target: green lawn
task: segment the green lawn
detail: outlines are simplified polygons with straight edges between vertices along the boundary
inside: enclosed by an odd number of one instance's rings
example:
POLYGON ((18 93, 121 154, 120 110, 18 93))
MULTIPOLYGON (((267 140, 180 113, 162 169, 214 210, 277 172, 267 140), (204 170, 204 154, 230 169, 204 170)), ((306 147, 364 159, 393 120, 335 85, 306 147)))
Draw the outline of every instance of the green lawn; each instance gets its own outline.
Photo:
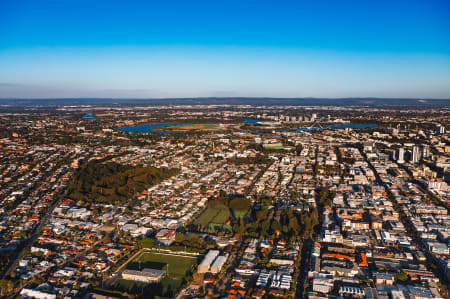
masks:
POLYGON ((195 223, 198 224, 204 225, 213 224, 225 224, 225 223, 231 216, 231 214, 229 208, 223 205, 219 205, 219 206, 212 207, 208 207, 198 218, 195 223))
POLYGON ((262 146, 266 149, 282 149, 283 147, 283 145, 281 144, 265 144, 262 146))
POLYGON ((235 211, 234 214, 236 218, 243 218, 247 215, 247 211, 235 211))
POLYGON ((233 229, 231 225, 223 224, 210 223, 208 226, 208 231, 212 232, 223 231, 224 231, 228 233, 232 233, 233 231, 233 229))
POLYGON ((126 268, 132 270, 137 270, 147 268, 157 269, 161 270, 165 270, 170 278, 182 278, 186 276, 188 272, 192 273, 197 263, 197 259, 194 257, 190 257, 174 256, 162 254, 144 252, 128 264, 126 268))
POLYGON ((115 290, 126 292, 130 294, 136 294, 137 298, 153 298, 156 296, 167 298, 173 298, 178 293, 185 283, 187 277, 190 277, 194 271, 197 264, 197 257, 192 257, 176 256, 154 253, 144 252, 137 257, 126 266, 126 269, 133 270, 137 270, 147 268, 165 270, 167 275, 158 283, 145 283, 143 282, 119 279, 111 286, 115 290))
POLYGON ((183 281, 180 279, 176 279, 164 278, 158 283, 152 283, 152 284, 136 281, 120 279, 117 280, 113 283, 112 288, 117 291, 126 292, 129 294, 135 294, 137 298, 154 298, 157 296, 165 298, 174 298, 180 290, 182 286, 183 281))

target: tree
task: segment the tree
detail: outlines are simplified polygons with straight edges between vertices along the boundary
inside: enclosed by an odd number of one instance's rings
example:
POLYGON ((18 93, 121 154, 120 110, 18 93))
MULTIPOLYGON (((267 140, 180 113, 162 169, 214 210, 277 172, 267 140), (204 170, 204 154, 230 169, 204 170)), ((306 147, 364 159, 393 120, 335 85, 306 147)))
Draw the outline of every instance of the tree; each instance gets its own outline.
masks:
POLYGON ((292 234, 297 234, 299 225, 298 224, 297 217, 291 217, 289 220, 289 225, 288 223, 289 232, 290 230, 292 234))
POLYGON ((328 189, 329 188, 321 188, 321 189, 319 192, 319 205, 323 207, 326 206, 331 206, 332 202, 331 197, 331 195, 328 189))
POLYGON ((108 234, 104 237, 103 242, 104 244, 108 244, 111 243, 111 240, 109 235, 108 234))
POLYGON ((135 167, 123 165, 113 162, 108 162, 104 159, 99 160, 93 160, 84 165, 76 176, 69 187, 68 196, 75 200, 84 200, 98 202, 113 202, 118 201, 124 203, 131 197, 166 178, 170 177, 177 173, 178 169, 156 168, 151 166, 143 167, 135 167))
POLYGON ((249 210, 251 206, 251 201, 247 199, 243 198, 239 198, 237 197, 230 201, 229 207, 234 211, 232 212, 245 212, 249 210))
POLYGON ((14 284, 11 280, 5 279, 1 279, 0 282, 0 287, 2 296, 9 293, 13 290, 14 286, 14 284))
POLYGON ((400 273, 396 275, 397 280, 404 281, 408 280, 408 275, 404 272, 400 272, 400 273))
POLYGON ((267 219, 268 212, 267 208, 262 208, 262 209, 256 212, 256 220, 259 222, 264 220, 267 219))
POLYGON ((178 243, 181 243, 185 241, 185 235, 183 233, 179 232, 180 233, 177 233, 175 237, 175 241, 178 243))
POLYGON ((261 225, 261 232, 260 230, 261 235, 265 236, 263 237, 268 237, 269 233, 268 232, 270 227, 270 223, 267 221, 263 221, 261 225))
POLYGON ((271 229, 272 233, 276 231, 281 231, 281 227, 280 223, 276 220, 273 220, 271 224, 271 229))

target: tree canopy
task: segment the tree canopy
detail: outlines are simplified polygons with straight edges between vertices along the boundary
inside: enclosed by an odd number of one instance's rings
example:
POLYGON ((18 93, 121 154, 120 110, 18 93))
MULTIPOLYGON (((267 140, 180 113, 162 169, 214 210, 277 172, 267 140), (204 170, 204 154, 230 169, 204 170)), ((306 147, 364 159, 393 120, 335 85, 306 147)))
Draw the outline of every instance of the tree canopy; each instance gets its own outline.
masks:
POLYGON ((138 193, 163 180, 172 176, 177 173, 177 169, 157 168, 151 166, 141 167, 134 167, 113 162, 106 162, 99 160, 92 160, 82 167, 71 183, 69 188, 68 197, 77 200, 82 200, 99 203, 116 203, 114 202, 124 203, 138 193))

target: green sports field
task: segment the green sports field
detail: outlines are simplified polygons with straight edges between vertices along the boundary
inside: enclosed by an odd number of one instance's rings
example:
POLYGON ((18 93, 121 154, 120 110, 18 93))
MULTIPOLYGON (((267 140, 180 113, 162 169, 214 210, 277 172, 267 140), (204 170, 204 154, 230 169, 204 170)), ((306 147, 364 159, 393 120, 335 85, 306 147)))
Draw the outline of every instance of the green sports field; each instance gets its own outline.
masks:
POLYGON ((165 270, 168 277, 174 278, 180 278, 185 277, 188 272, 192 273, 197 265, 197 259, 194 257, 176 256, 163 254, 144 252, 128 264, 126 268, 132 270, 137 270, 147 268, 162 270, 165 270))
POLYGON ((200 215, 196 221, 196 224, 207 225, 211 223, 218 224, 224 224, 231 216, 231 212, 230 214, 229 208, 223 205, 219 205, 221 206, 209 207, 200 215))
POLYGON ((265 144, 262 146, 266 149, 282 149, 283 147, 283 145, 281 144, 265 144))
POLYGON ((180 279, 176 279, 164 278, 158 283, 147 283, 136 281, 121 279, 116 280, 112 285, 112 289, 117 291, 124 292, 135 295, 137 299, 138 298, 146 298, 150 299, 158 297, 159 298, 174 298, 183 287, 183 281, 180 279))
POLYGON ((190 277, 195 270, 198 261, 196 257, 178 256, 157 253, 143 252, 126 266, 126 269, 133 270, 137 270, 147 268, 157 269, 166 271, 166 276, 158 283, 147 283, 122 279, 116 280, 112 286, 113 289, 126 292, 130 294, 134 294, 148 298, 153 298, 156 296, 167 298, 172 298, 178 293, 185 283, 187 277, 190 277))
POLYGON ((212 207, 208 207, 198 218, 195 222, 195 224, 206 226, 212 231, 216 231, 217 228, 222 228, 231 232, 231 226, 225 224, 228 219, 232 216, 230 212, 229 208, 223 205, 220 205, 212 207))

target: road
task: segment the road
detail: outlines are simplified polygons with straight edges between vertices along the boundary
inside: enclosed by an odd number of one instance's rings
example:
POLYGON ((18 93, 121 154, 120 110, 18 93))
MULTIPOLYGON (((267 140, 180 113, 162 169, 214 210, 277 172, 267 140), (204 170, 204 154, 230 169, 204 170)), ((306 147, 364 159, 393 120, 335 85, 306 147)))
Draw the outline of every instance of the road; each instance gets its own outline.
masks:
POLYGON ((6 270, 2 273, 1 278, 5 278, 8 274, 15 270, 19 261, 22 259, 27 251, 36 240, 42 232, 44 227, 50 219, 54 209, 58 205, 62 198, 65 198, 66 192, 62 195, 56 194, 53 202, 47 210, 45 214, 41 219, 38 225, 34 230, 31 236, 23 243, 19 252, 13 260, 11 260, 10 264, 6 270))
POLYGON ((301 263, 299 268, 299 272, 296 291, 295 298, 302 298, 303 296, 304 284, 306 282, 308 274, 310 259, 312 247, 314 243, 312 239, 308 239, 304 241, 301 256, 301 263))
MULTIPOLYGON (((230 261, 230 265, 227 269, 226 272, 222 273, 222 278, 218 284, 217 287, 216 291, 221 288, 226 289, 227 286, 231 285, 231 280, 230 280, 235 271, 244 253, 244 251, 248 244, 248 242, 241 241, 239 244, 235 254, 231 254, 230 258, 229 256, 230 261)), ((225 295, 225 292, 222 292, 221 296, 222 295, 225 295)), ((217 293, 221 293, 221 292, 215 292, 217 293)))
MULTIPOLYGON (((412 239, 420 251, 422 251, 425 255, 429 264, 433 264, 435 266, 435 270, 427 268, 431 271, 438 277, 439 277, 442 283, 441 292, 444 297, 448 299, 449 290, 447 285, 448 281, 447 281, 445 273, 442 273, 440 266, 433 256, 429 251, 415 229, 415 228, 409 217, 401 212, 400 215, 400 220, 406 229, 406 232, 412 239)), ((363 156, 365 160, 374 173, 377 181, 380 185, 385 187, 389 200, 392 202, 395 209, 401 211, 402 209, 399 205, 394 196, 387 185, 383 181, 376 170, 371 163, 367 158, 366 154, 363 152, 363 156)), ((408 173, 410 176, 410 180, 412 183, 419 184, 414 182, 413 177, 408 173)), ((424 193, 427 193, 425 188, 424 193)))
MULTIPOLYGON (((102 239, 99 240, 91 246, 77 253, 74 257, 70 258, 64 262, 64 264, 60 267, 62 268, 68 266, 77 258, 83 255, 84 255, 91 250, 101 242, 104 240, 102 239)), ((33 284, 32 280, 30 280, 22 286, 15 292, 14 293, 9 295, 7 298, 14 298, 19 295, 20 291, 28 286, 33 284)))

